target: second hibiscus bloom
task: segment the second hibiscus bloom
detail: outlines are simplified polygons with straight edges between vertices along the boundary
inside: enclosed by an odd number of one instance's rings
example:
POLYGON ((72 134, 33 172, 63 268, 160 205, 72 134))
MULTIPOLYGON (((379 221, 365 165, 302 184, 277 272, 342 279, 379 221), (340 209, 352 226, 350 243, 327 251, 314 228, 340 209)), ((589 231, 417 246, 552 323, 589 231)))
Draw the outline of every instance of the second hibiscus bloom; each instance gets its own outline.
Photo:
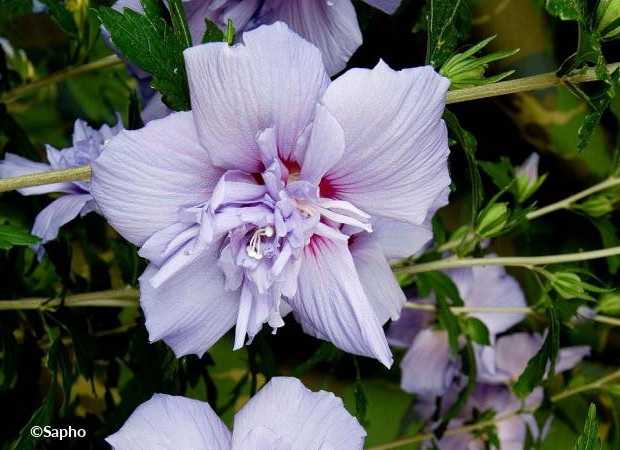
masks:
POLYGON ((185 50, 185 55, 193 109, 151 122, 142 130, 122 132, 93 165, 92 193, 106 218, 127 239, 141 247, 140 254, 151 262, 141 278, 141 300, 151 341, 163 339, 179 355, 203 353, 236 324, 235 348, 254 337, 266 322, 275 331, 291 311, 307 333, 330 341, 347 352, 373 357, 389 366, 393 360, 381 325, 398 316, 405 299, 390 270, 388 259, 412 255, 431 237, 428 215, 445 203, 449 180, 447 131, 441 118, 448 81, 429 67, 394 71, 381 62, 373 70, 353 69, 330 83, 319 51, 280 23, 244 33, 244 45, 206 44, 185 50), (402 243, 394 246, 394 236, 402 236, 402 243))

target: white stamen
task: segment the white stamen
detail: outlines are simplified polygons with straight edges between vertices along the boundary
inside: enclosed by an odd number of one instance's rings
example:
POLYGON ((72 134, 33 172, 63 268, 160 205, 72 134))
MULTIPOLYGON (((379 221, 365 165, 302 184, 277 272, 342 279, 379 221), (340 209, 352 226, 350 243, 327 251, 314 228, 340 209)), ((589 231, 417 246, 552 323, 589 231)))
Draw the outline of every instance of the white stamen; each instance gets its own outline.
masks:
POLYGON ((247 254, 254 259, 259 260, 263 258, 263 253, 261 249, 261 243, 262 245, 261 236, 269 237, 267 238, 274 236, 274 230, 272 226, 268 225, 266 227, 256 230, 253 234, 246 249, 247 254))

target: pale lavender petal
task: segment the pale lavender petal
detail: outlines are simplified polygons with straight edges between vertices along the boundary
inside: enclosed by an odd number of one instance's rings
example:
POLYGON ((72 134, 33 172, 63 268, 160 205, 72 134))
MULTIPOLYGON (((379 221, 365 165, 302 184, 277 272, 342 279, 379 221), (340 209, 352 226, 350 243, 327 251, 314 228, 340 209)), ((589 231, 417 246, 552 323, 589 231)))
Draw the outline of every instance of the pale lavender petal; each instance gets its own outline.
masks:
POLYGON ((300 179, 313 183, 317 186, 325 173, 335 165, 342 156, 345 146, 343 130, 331 113, 323 106, 319 104, 316 107, 316 113, 310 134, 309 141, 307 146, 300 145, 295 156, 301 167, 300 179))
POLYGON ((321 51, 325 65, 329 74, 333 75, 344 69, 353 52, 362 44, 362 35, 359 27, 355 10, 350 0, 338 0, 334 1, 318 0, 265 0, 260 14, 275 21, 281 21, 286 23, 298 34, 316 46, 321 51))
POLYGON ((258 133, 272 127, 277 133, 277 144, 281 159, 288 161, 295 152, 297 139, 312 120, 316 106, 329 82, 318 50, 293 32, 283 22, 269 26, 262 26, 243 35, 244 44, 238 44, 232 47, 225 43, 212 43, 188 48, 184 53, 187 68, 192 106, 200 139, 209 153, 214 164, 223 168, 243 170, 250 173, 262 171, 263 167, 257 146, 256 139, 258 133))
MULTIPOLYGON (((514 307, 523 308, 527 306, 523 292, 519 284, 512 276, 508 275, 502 266, 482 266, 470 268, 447 271, 457 286, 466 306, 471 307, 514 307)), ((473 313, 472 315, 485 323, 492 334, 498 334, 525 319, 525 313, 473 313)))
POLYGON ((379 321, 382 325, 390 319, 395 320, 399 317, 406 298, 403 292, 395 278, 378 241, 374 238, 374 234, 360 233, 349 238, 349 248, 361 282, 367 297, 373 307, 379 321))
POLYGON ((438 209, 448 204, 448 199, 450 190, 447 186, 437 199, 429 211, 423 223, 419 225, 392 219, 376 216, 372 217, 373 231, 373 235, 380 243, 387 258, 391 260, 395 259, 408 257, 420 251, 433 237, 432 226, 431 222, 438 209))
POLYGON ((89 194, 69 194, 56 199, 45 208, 40 211, 35 220, 32 230, 32 234, 41 238, 40 245, 56 238, 60 227, 72 220, 80 214, 87 205, 88 202, 92 202, 92 196, 89 194))
MULTIPOLYGON (((15 154, 10 153, 6 153, 4 160, 0 161, 0 178, 14 177, 45 172, 52 170, 52 168, 49 164, 34 162, 15 154)), ((67 182, 63 183, 57 183, 18 189, 18 192, 23 195, 35 195, 44 194, 52 192, 63 192, 70 193, 75 191, 72 183, 67 182)))
POLYGON ((239 291, 226 291, 224 275, 216 262, 222 242, 215 242, 206 251, 187 265, 184 269, 177 272, 156 288, 151 287, 151 280, 157 273, 158 268, 151 263, 140 278, 141 303, 146 319, 146 324, 151 342, 162 340, 171 347, 177 357, 189 354, 202 355, 234 325, 239 307, 239 291))
POLYGON ((232 450, 243 450, 251 448, 274 448, 270 446, 259 447, 244 445, 250 442, 277 443, 276 448, 291 448, 303 450, 326 449, 362 449, 366 433, 357 421, 345 408, 342 401, 330 392, 321 391, 315 392, 309 391, 297 378, 283 377, 274 377, 236 414, 234 421, 232 445, 232 450))
POLYGON ((433 312, 414 309, 404 308, 398 320, 394 321, 390 326, 386 335, 389 343, 394 346, 404 348, 409 348, 415 337, 422 329, 427 328, 434 317, 433 312))
POLYGON ((386 340, 384 332, 371 304, 364 291, 346 243, 332 241, 315 235, 310 244, 305 247, 298 283, 298 293, 290 302, 296 317, 300 321, 307 332, 323 339, 328 340, 341 349, 351 353, 376 358, 386 366, 391 366, 392 356, 386 340))
POLYGON ((208 403, 183 397, 160 394, 154 394, 152 398, 139 406, 130 416, 120 430, 105 439, 115 449, 124 450, 157 449, 161 450, 168 449, 172 450, 181 449, 230 450, 231 433, 211 408, 208 403))
POLYGON ((401 362, 401 387, 404 391, 421 395, 440 396, 444 394, 451 385, 458 368, 458 362, 450 355, 447 331, 437 331, 430 329, 426 329, 419 332, 401 362))
POLYGON ((537 334, 519 333, 514 333, 499 338, 495 346, 495 355, 496 365, 498 373, 489 379, 483 379, 483 381, 490 382, 506 382, 510 380, 516 380, 521 374, 529 361, 541 347, 543 341, 541 336, 537 334))
POLYGON ((555 367, 555 372, 561 372, 572 369, 576 365, 585 357, 590 355, 592 349, 588 346, 574 346, 570 347, 566 347, 559 350, 558 356, 556 360, 555 367))
POLYGON ((366 3, 388 14, 393 14, 400 4, 402 0, 362 0, 366 3))
POLYGON ((151 121, 156 119, 160 119, 165 117, 172 113, 172 110, 167 107, 163 102, 161 93, 155 92, 151 98, 147 103, 145 107, 141 113, 141 119, 145 124, 151 121))
POLYGON ((194 45, 200 44, 206 29, 205 17, 212 21, 222 30, 226 30, 228 18, 232 21, 238 36, 242 34, 251 18, 256 14, 260 6, 261 0, 228 0, 224 1, 202 0, 188 1, 183 3, 187 18, 190 32, 194 45))
POLYGON ((538 177, 538 168, 540 157, 538 153, 533 152, 516 170, 517 175, 526 175, 533 183, 538 177))
POLYGON ((191 112, 178 112, 163 119, 150 122, 142 129, 122 132, 108 143, 105 150, 92 165, 91 192, 104 216, 121 235, 136 245, 141 245, 156 232, 177 222, 179 210, 183 207, 202 205, 208 200, 214 187, 222 172, 213 167, 205 150, 199 142, 191 112))
POLYGON ((447 165, 448 150, 447 131, 442 116, 449 81, 435 72, 431 67, 424 67, 394 71, 381 61, 374 69, 353 69, 348 71, 329 86, 322 101, 339 122, 345 133, 346 150, 339 163, 326 174, 322 184, 332 192, 331 197, 349 201, 372 216, 378 215, 419 225, 423 223, 433 205, 450 183, 447 165))

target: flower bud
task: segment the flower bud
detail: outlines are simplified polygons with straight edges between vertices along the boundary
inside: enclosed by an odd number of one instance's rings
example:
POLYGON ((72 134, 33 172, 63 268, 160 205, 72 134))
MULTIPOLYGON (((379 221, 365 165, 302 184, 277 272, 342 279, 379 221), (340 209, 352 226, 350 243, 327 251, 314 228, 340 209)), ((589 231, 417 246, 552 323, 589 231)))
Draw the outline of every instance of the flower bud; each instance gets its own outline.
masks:
POLYGON ((549 279, 552 288, 562 297, 566 299, 577 298, 589 298, 581 279, 576 273, 559 271, 552 274, 549 279))
POLYGON ((620 34, 620 0, 601 0, 598 5, 596 12, 596 27, 602 40, 611 40, 617 38, 620 34))
POLYGON ((594 194, 580 204, 571 205, 571 208, 580 211, 589 216, 595 218, 599 218, 608 214, 614 210, 617 200, 616 195, 612 192, 603 192, 605 193, 594 194))
POLYGON ((598 304, 596 308, 597 311, 603 314, 616 315, 620 315, 620 293, 616 292, 613 292, 602 295, 598 304))
POLYGON ((510 211, 506 202, 492 204, 491 208, 485 208, 478 217, 476 229, 476 233, 483 238, 491 237, 502 230, 508 221, 510 215, 510 211))
POLYGON ((524 161, 524 163, 516 168, 516 196, 519 203, 523 202, 537 191, 544 181, 547 175, 545 174, 539 177, 538 173, 539 155, 534 152, 524 161))

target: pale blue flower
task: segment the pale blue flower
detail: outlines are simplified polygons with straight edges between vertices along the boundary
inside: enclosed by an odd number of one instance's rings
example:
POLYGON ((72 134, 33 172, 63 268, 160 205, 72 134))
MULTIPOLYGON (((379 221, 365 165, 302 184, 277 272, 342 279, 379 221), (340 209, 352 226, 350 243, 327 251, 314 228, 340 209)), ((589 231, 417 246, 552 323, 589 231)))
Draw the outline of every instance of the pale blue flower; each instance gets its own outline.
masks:
POLYGON ((429 215, 445 198, 450 181, 447 168, 447 130, 441 118, 448 81, 429 67, 394 71, 381 61, 374 69, 353 69, 330 83, 319 51, 280 22, 244 33, 244 44, 211 43, 186 49, 185 54, 193 110, 150 122, 144 129, 121 133, 93 165, 92 191, 105 217, 127 239, 141 247, 140 254, 152 262, 141 277, 141 300, 151 341, 163 339, 179 355, 202 354, 236 324, 235 349, 252 339, 266 322, 274 331, 284 324, 283 317, 292 311, 307 333, 330 341, 347 352, 373 357, 390 366, 392 359, 382 326, 389 318, 397 318, 406 298, 392 274, 388 259, 412 255, 431 238, 429 215), (402 237, 396 246, 394 236, 402 237))
MULTIPOLYGON (((47 144, 46 148, 48 163, 34 162, 15 154, 6 153, 4 161, 0 161, 0 178, 12 177, 43 172, 58 169, 64 169, 90 163, 99 156, 106 142, 118 133, 123 127, 120 119, 116 126, 110 127, 104 124, 98 131, 91 128, 85 121, 78 119, 75 123, 71 147, 59 150, 47 144)), ((90 193, 90 181, 72 181, 18 189, 22 195, 36 195, 52 193, 61 193, 65 194, 53 201, 37 215, 32 230, 32 234, 41 238, 41 242, 34 247, 37 256, 40 260, 44 253, 43 244, 56 238, 61 227, 79 215, 83 216, 93 211, 98 212, 97 207, 90 193)))
POLYGON ((304 450, 327 449, 352 450, 362 449, 366 433, 355 418, 348 413, 340 399, 327 391, 311 392, 298 379, 286 377, 274 377, 235 415, 232 433, 218 417, 208 403, 183 397, 157 394, 136 409, 120 430, 105 440, 116 450, 171 449, 252 450, 259 449, 295 449, 304 450))

